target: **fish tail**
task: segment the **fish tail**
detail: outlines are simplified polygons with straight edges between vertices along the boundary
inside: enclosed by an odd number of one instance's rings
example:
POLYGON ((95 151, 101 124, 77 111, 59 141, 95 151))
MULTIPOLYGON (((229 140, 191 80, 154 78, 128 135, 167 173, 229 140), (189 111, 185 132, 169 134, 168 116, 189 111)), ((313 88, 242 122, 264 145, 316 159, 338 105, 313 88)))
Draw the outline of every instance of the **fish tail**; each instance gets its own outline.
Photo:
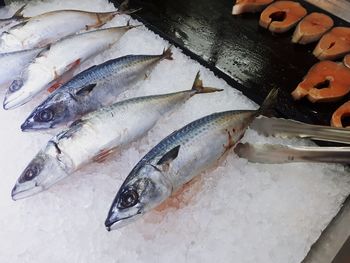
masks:
POLYGON ((224 89, 220 89, 209 87, 204 87, 203 84, 202 80, 200 78, 200 73, 198 70, 198 72, 195 79, 191 90, 196 92, 194 94, 206 93, 219 92, 223 90, 224 89))
POLYGON ((276 102, 279 90, 278 88, 273 88, 269 93, 258 110, 256 112, 256 116, 262 115, 271 109, 276 102))
POLYGON ((161 59, 173 60, 172 54, 173 56, 172 49, 171 51, 172 46, 170 45, 166 50, 165 48, 161 56, 163 58, 161 59))
POLYGON ((124 12, 128 10, 129 8, 129 0, 127 0, 123 1, 120 5, 119 4, 118 11, 124 12))
POLYGON ((128 23, 124 26, 122 27, 127 29, 128 29, 128 30, 139 27, 143 26, 143 24, 135 25, 131 25, 130 23, 130 19, 126 22, 128 23))
POLYGON ((15 13, 12 17, 13 18, 24 18, 24 17, 23 13, 22 13, 25 8, 27 4, 25 4, 21 6, 15 13))
POLYGON ((129 9, 129 0, 126 0, 124 1, 120 4, 117 12, 119 13, 117 14, 125 14, 129 15, 139 11, 143 8, 133 9, 129 9))

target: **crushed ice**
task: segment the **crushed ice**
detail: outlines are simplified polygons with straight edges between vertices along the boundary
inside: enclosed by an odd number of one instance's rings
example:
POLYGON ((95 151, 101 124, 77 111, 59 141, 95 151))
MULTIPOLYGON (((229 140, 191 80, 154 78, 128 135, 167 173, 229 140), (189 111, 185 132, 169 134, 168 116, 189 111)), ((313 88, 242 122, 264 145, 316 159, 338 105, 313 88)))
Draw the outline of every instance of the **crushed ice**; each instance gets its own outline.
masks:
MULTIPOLYGON (((41 133, 22 133, 18 127, 35 105, 39 103, 40 97, 21 108, 11 111, 0 110, 1 129, 0 136, 1 183, 0 188, 0 262, 105 262, 242 262, 297 263, 302 260, 321 232, 335 215, 350 190, 350 178, 344 166, 338 165, 311 164, 262 165, 249 163, 232 153, 216 168, 200 176, 194 183, 161 209, 150 213, 137 222, 122 229, 108 233, 104 227, 105 217, 116 192, 129 171, 148 150, 166 135, 195 119, 213 112, 231 109, 254 109, 257 105, 219 79, 211 72, 181 53, 180 49, 174 49, 174 61, 162 61, 145 81, 122 94, 119 99, 136 96, 171 92, 190 88, 196 72, 200 69, 204 85, 226 89, 220 93, 196 96, 183 105, 181 109, 165 117, 142 139, 121 150, 103 164, 90 164, 48 191, 22 201, 12 202, 10 192, 19 174, 35 154, 56 131, 41 133)), ((85 64, 82 69, 108 59, 128 54, 157 54, 170 44, 145 28, 136 28, 127 33, 117 45, 85 64)), ((79 9, 91 11, 113 11, 113 5, 104 0, 74 1, 49 0, 45 1, 30 1, 24 15, 33 15, 57 9, 79 9)), ((248 131, 244 139, 252 142, 289 143, 295 145, 310 143, 297 140, 283 140, 259 136, 253 131, 248 131)), ((105 26, 124 25, 130 17, 120 15, 105 26)), ((0 13, 3 17, 14 12, 21 4, 16 2, 8 9, 0 9, 0 13)), ((6 87, 1 87, 1 101, 6 87)))

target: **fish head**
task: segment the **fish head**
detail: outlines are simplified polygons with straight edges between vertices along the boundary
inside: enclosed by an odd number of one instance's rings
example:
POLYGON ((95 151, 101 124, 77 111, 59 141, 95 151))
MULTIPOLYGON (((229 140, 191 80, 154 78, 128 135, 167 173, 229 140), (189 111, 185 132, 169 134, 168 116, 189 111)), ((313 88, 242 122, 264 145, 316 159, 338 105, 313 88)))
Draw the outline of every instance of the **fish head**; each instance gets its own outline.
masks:
POLYGON ((18 179, 13 189, 11 194, 13 200, 17 200, 25 198, 33 195, 43 191, 58 181, 67 176, 66 172, 63 169, 59 164, 59 161, 53 156, 45 151, 40 151, 35 157, 27 166, 22 173, 18 179))
MULTIPOLYGON (((13 81, 7 91, 5 95, 3 106, 5 110, 9 109, 13 109, 23 105, 29 101, 35 96, 43 90, 52 80, 53 76, 52 72, 43 66, 34 62, 23 72, 21 77, 13 81)), ((37 58, 38 62, 40 60, 37 58)))
POLYGON ((27 97, 31 96, 30 95, 27 90, 23 88, 25 83, 23 79, 15 79, 11 84, 6 92, 3 104, 3 108, 6 110, 15 108, 22 105, 27 101, 27 97))
POLYGON ((163 172, 155 166, 150 164, 146 164, 136 171, 132 171, 119 190, 113 202, 108 214, 105 224, 108 231, 116 229, 126 225, 134 221, 150 210, 156 207, 170 196, 172 191, 172 186, 163 174, 163 172))
POLYGON ((60 92, 56 92, 49 97, 42 103, 33 110, 33 111, 27 118, 21 126, 22 131, 39 130, 49 129, 57 126, 62 123, 65 123, 69 118, 69 111, 70 113, 69 104, 69 100, 70 100, 69 96, 64 93, 60 92))

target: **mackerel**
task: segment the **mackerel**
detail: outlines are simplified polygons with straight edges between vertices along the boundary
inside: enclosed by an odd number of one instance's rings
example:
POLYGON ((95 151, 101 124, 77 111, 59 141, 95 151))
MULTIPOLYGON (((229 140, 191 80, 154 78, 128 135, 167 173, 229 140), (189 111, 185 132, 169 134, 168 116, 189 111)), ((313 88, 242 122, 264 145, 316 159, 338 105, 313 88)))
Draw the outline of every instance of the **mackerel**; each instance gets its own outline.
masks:
POLYGON ((101 162, 117 149, 141 137, 154 126, 159 119, 165 114, 173 110, 195 95, 201 93, 209 93, 221 90, 218 89, 203 87, 202 82, 197 75, 192 89, 168 94, 134 98, 119 102, 90 113, 72 124, 71 127, 61 132, 49 141, 44 149, 40 151, 27 167, 21 175, 12 191, 12 198, 15 200, 27 197, 40 192, 48 188, 60 180, 92 161, 101 162))
POLYGON ((33 111, 21 126, 22 131, 33 131, 53 128, 73 121, 88 113, 110 104, 114 102, 119 94, 136 83, 150 73, 156 64, 163 59, 172 60, 172 53, 170 47, 159 55, 130 55, 110 60, 99 65, 90 68, 78 74, 72 79, 55 91, 37 107, 33 111))
POLYGON ((277 90, 272 90, 259 110, 249 110, 239 111, 235 110, 216 113, 206 116, 195 121, 174 132, 164 139, 147 153, 136 165, 130 173, 118 191, 110 209, 105 224, 107 230, 112 230, 123 226, 137 219, 147 212, 159 205, 172 195, 172 193, 191 180, 197 175, 217 163, 243 136, 250 123, 259 115, 272 105, 277 95, 277 90))

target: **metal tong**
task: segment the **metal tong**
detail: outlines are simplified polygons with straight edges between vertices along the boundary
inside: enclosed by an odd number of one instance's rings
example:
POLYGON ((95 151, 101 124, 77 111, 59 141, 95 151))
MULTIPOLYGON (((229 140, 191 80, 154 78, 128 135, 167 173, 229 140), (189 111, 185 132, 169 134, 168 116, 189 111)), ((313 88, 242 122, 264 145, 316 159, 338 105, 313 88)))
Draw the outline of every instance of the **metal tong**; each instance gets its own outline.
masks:
MULTIPOLYGON (((282 145, 268 144, 262 144, 238 143, 234 150, 238 156, 245 158, 251 162, 262 163, 280 163, 303 162, 316 162, 339 163, 350 163, 350 147, 298 147, 282 145)), ((277 118, 268 118, 263 116, 254 120, 254 122, 249 126, 260 134, 277 137, 288 138, 296 137, 297 138, 307 138, 320 141, 336 142, 346 144, 350 144, 350 129, 338 128, 316 125, 312 125, 292 120, 277 118)))

